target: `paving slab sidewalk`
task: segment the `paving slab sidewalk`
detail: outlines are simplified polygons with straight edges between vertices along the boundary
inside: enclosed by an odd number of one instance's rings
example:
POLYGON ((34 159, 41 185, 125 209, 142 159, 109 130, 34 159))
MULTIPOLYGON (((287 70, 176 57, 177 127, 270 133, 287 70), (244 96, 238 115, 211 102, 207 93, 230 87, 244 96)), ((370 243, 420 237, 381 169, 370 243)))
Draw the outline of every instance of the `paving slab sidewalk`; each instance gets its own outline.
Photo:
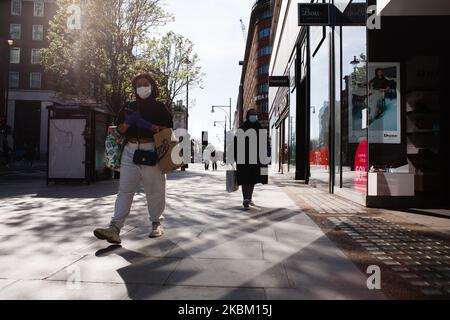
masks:
POLYGON ((102 182, 91 186, 47 186, 41 181, 16 181, 0 182, 0 219, 0 299, 384 299, 385 295, 380 291, 367 289, 367 277, 321 229, 279 186, 271 185, 257 187, 254 200, 257 206, 248 211, 241 209, 241 193, 225 193, 225 171, 207 172, 194 165, 185 172, 177 172, 169 176, 167 187, 168 196, 165 218, 166 236, 156 240, 147 238, 149 229, 143 192, 136 194, 131 216, 122 233, 122 246, 111 246, 92 237, 93 228, 107 224, 113 210, 117 181, 102 182))

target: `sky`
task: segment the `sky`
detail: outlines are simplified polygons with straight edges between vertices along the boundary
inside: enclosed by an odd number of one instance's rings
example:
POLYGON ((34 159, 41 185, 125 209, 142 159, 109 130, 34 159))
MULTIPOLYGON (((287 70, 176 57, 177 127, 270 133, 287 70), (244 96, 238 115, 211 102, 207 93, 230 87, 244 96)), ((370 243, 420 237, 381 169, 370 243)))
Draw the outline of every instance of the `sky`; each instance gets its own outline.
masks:
MULTIPOLYGON (((213 127, 214 121, 225 121, 226 112, 219 110, 211 114, 211 105, 229 105, 229 99, 232 98, 232 117, 236 108, 241 70, 238 62, 244 58, 245 45, 240 20, 241 18, 247 27, 251 10, 254 0, 228 0, 224 1, 212 0, 164 0, 164 8, 175 16, 175 21, 168 24, 157 31, 160 35, 169 31, 173 31, 190 39, 195 45, 194 49, 200 58, 200 65, 205 75, 203 89, 194 89, 189 91, 190 101, 195 98, 195 102, 190 109, 189 132, 195 139, 201 139, 201 131, 209 131, 209 141, 219 150, 223 150, 223 126, 213 127)), ((186 99, 184 94, 180 99, 186 99)))

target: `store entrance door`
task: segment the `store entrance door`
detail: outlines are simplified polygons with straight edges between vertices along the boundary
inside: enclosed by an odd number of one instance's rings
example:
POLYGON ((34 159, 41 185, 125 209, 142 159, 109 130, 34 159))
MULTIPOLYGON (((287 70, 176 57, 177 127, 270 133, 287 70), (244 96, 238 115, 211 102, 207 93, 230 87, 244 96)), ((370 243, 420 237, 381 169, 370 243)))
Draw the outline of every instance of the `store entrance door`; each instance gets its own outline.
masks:
POLYGON ((40 154, 40 134, 41 112, 41 101, 16 101, 15 107, 14 138, 14 148, 18 157, 22 157, 24 155, 26 148, 30 146, 34 148, 37 156, 40 154))
POLYGON ((280 161, 279 170, 280 173, 284 174, 289 172, 289 143, 288 138, 289 140, 288 122, 287 118, 286 118, 282 120, 278 129, 279 131, 279 157, 280 161))

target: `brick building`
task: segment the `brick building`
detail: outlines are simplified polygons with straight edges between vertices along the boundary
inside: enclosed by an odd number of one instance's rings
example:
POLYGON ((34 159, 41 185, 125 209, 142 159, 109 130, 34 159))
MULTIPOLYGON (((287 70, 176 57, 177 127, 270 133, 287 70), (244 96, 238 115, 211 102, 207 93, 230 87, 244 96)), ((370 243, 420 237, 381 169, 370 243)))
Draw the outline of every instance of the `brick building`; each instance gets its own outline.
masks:
POLYGON ((0 82, 0 90, 1 110, 3 115, 7 114, 7 123, 12 129, 12 135, 8 136, 8 143, 17 150, 23 147, 25 143, 35 144, 37 151, 41 154, 45 154, 47 142, 47 114, 46 107, 53 104, 54 94, 50 86, 50 80, 40 62, 40 49, 48 47, 47 34, 50 20, 54 17, 57 7, 55 0, 1 0, 0 5, 0 33, 1 51, 0 68, 2 76, 0 82), (12 45, 8 44, 8 40, 12 40, 12 45))
POLYGON ((243 123, 247 110, 252 108, 257 110, 261 124, 268 129, 268 76, 270 59, 272 51, 272 47, 270 41, 272 18, 271 1, 267 0, 257 0, 253 6, 251 14, 242 71, 237 109, 239 121, 234 124, 238 126, 243 123))

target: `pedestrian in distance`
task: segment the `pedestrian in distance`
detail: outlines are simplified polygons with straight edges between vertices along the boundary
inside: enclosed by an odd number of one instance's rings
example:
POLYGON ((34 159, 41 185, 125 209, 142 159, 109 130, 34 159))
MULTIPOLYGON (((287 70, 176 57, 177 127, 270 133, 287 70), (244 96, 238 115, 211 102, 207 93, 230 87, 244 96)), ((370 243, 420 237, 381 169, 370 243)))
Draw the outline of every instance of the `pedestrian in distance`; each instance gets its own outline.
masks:
POLYGON ((214 150, 211 154, 212 167, 213 171, 217 171, 217 164, 216 151, 214 150))
POLYGON ((243 206, 245 210, 249 210, 251 206, 255 206, 253 200, 253 196, 255 185, 262 183, 263 184, 268 184, 267 166, 262 164, 260 160, 260 152, 259 139, 262 129, 261 125, 258 121, 257 113, 255 109, 251 109, 247 111, 246 120, 240 128, 243 132, 247 132, 249 130, 255 130, 257 140, 256 147, 250 149, 250 143, 249 139, 245 139, 245 150, 239 150, 237 141, 235 137, 235 159, 237 163, 237 179, 238 185, 242 186, 243 202, 243 206), (245 152, 244 162, 240 163, 238 153, 238 152, 246 151, 245 152), (256 163, 252 163, 252 156, 255 156, 256 163), (257 152, 257 155, 250 154, 250 152, 257 152))
POLYGON ((166 128, 173 128, 173 118, 171 113, 165 105, 157 100, 159 93, 155 80, 148 74, 140 74, 134 78, 132 82, 136 99, 120 111, 117 121, 118 129, 126 138, 128 142, 123 151, 121 161, 119 191, 116 199, 114 213, 108 228, 95 230, 94 234, 98 239, 106 240, 110 243, 121 244, 120 233, 129 215, 135 193, 142 182, 146 196, 149 218, 152 225, 149 237, 154 238, 161 237, 164 233, 162 223, 166 202, 166 177, 162 172, 158 164, 154 141, 154 134, 166 128))
POLYGON ((36 155, 36 148, 34 144, 30 142, 25 145, 25 166, 28 167, 32 168, 36 155))

